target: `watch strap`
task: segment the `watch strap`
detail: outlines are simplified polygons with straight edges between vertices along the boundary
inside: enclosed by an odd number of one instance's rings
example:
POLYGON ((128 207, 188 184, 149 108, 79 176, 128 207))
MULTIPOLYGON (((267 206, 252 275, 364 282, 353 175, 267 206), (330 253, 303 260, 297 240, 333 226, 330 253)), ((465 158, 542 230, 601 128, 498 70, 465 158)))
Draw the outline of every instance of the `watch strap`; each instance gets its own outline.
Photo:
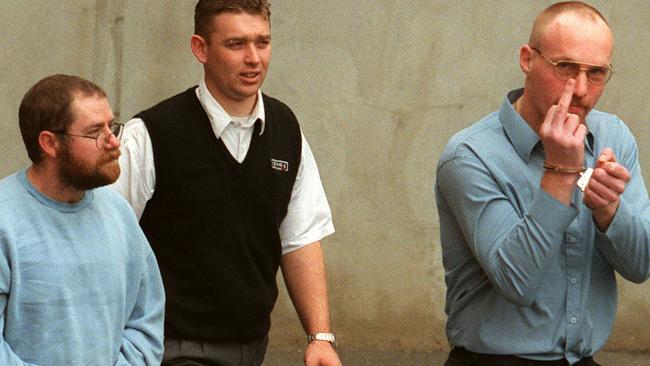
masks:
POLYGON ((310 344, 314 341, 324 341, 329 342, 332 346, 336 347, 336 339, 333 333, 316 333, 312 334, 309 334, 307 337, 308 344, 310 344))

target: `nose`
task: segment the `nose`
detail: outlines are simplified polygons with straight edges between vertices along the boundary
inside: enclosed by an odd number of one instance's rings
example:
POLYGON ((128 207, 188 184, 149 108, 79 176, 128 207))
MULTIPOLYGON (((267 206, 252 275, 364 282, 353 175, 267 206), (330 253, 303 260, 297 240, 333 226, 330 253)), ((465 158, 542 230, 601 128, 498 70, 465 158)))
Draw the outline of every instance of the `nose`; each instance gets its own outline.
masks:
POLYGON ((108 137, 107 144, 111 147, 107 149, 115 149, 120 147, 121 146, 121 142, 119 138, 113 134, 111 132, 108 137))
POLYGON ((258 64, 260 61, 259 53, 255 44, 255 43, 252 42, 247 45, 246 51, 245 62, 248 64, 258 64))
POLYGON ((107 127, 103 133, 98 139, 98 143, 100 143, 100 147, 107 150, 112 150, 120 147, 121 143, 120 139, 115 135, 113 134, 111 130, 107 127))
POLYGON ((575 80, 574 95, 578 97, 584 97, 587 93, 589 80, 588 82, 587 71, 588 70, 580 70, 580 71, 577 76, 576 74, 575 80))

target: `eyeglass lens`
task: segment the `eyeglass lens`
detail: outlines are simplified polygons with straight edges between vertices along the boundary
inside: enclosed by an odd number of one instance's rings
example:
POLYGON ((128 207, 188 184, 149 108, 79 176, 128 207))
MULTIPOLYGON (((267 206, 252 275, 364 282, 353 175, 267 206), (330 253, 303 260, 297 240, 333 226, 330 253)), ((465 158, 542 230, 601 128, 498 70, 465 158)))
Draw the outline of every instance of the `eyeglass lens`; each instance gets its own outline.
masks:
MULTIPOLYGON (((554 66, 554 70, 557 77, 564 80, 577 77, 577 76, 583 68, 580 64, 566 61, 560 61, 554 66)), ((606 67, 593 66, 586 68, 586 73, 589 80, 596 84, 602 84, 607 82, 611 76, 611 69, 606 67)))
POLYGON ((111 135, 115 136, 118 140, 120 140, 123 130, 124 124, 114 123, 110 125, 109 126, 110 134, 107 134, 105 131, 100 133, 97 137, 96 140, 97 147, 100 147, 107 143, 110 139, 111 135))

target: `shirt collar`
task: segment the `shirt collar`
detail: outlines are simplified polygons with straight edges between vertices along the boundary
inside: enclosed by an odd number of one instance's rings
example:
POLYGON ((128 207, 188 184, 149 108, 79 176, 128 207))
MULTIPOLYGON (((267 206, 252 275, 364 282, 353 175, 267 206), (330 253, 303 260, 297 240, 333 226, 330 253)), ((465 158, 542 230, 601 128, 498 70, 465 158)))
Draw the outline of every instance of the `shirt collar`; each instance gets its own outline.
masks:
MULTIPOLYGON (((538 135, 520 115, 514 108, 513 104, 517 99, 523 95, 523 89, 516 89, 507 94, 499 111, 499 119, 504 129, 505 133, 522 160, 528 163, 533 150, 541 141, 538 135)), ((585 140, 585 146, 593 155, 594 139, 590 127, 585 140)), ((590 126, 590 118, 588 114, 585 125, 590 126)))
MULTIPOLYGON (((208 89, 204 79, 201 79, 197 88, 196 93, 199 100, 210 120, 211 126, 216 137, 220 138, 223 132, 226 128, 233 120, 231 116, 227 113, 219 103, 212 95, 208 89)), ((258 90, 256 104, 251 116, 250 122, 251 127, 258 120, 261 122, 260 135, 265 131, 265 112, 261 90, 258 90)))

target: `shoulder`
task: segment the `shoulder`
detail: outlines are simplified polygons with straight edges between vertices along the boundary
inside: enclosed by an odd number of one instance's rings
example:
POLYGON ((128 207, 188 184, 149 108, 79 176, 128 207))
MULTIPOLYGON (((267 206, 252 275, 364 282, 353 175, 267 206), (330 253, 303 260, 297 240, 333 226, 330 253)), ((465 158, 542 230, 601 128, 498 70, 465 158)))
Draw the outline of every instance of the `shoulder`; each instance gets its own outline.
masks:
POLYGON ((594 133, 605 133, 614 131, 619 130, 625 132, 629 132, 629 128, 627 126, 619 117, 619 116, 598 110, 592 110, 587 117, 586 122, 588 126, 590 131, 594 133))
POLYGON ((281 101, 277 99, 262 93, 264 107, 267 118, 271 118, 275 117, 281 120, 286 121, 290 121, 297 126, 298 123, 297 118, 292 110, 288 105, 281 101))
POLYGON ((122 221, 137 223, 137 218, 136 218, 132 208, 124 197, 117 191, 107 186, 100 187, 93 190, 94 198, 94 203, 104 208, 105 209, 113 211, 118 214, 122 221))
POLYGON ((277 99, 262 93, 264 107, 264 111, 266 118, 266 130, 285 131, 278 133, 272 133, 273 136, 281 137, 286 134, 293 140, 299 140, 296 142, 300 143, 302 138, 300 127, 298 120, 294 113, 288 105, 277 99))
POLYGON ((265 108, 269 107, 281 109, 285 109, 291 111, 290 107, 286 104, 278 99, 275 98, 268 95, 269 94, 262 93, 263 102, 265 107, 265 108))
POLYGON ((15 173, 0 179, 0 202, 3 202, 16 196, 16 194, 22 189, 16 178, 16 173, 15 173))
POLYGON ((495 111, 486 116, 468 127, 457 132, 450 138, 443 151, 440 158, 440 164, 462 155, 465 151, 472 150, 480 150, 491 145, 498 144, 505 135, 498 119, 498 112, 495 111))
POLYGON ((98 217, 107 222, 114 228, 115 234, 119 236, 123 235, 128 240, 124 240, 124 244, 131 250, 139 247, 139 256, 148 251, 149 246, 145 236, 141 229, 137 218, 132 208, 123 196, 113 189, 106 186, 97 188, 93 190, 94 195, 93 204, 95 208, 92 213, 98 215, 98 217))
POLYGON ((616 115, 597 110, 593 110, 587 117, 586 122, 590 132, 592 133, 597 143, 598 144, 613 145, 609 147, 613 147, 620 144, 623 147, 629 144, 635 144, 635 140, 633 135, 627 124, 616 115))
POLYGON ((190 106, 194 103, 200 106, 198 99, 195 92, 196 86, 192 86, 192 87, 182 92, 168 98, 160 102, 149 108, 142 111, 135 116, 145 120, 145 122, 149 122, 149 117, 166 116, 171 111, 190 106))
POLYGON ((14 173, 0 180, 0 208, 6 212, 10 211, 21 205, 24 205, 27 191, 20 182, 18 177, 18 173, 14 173))

